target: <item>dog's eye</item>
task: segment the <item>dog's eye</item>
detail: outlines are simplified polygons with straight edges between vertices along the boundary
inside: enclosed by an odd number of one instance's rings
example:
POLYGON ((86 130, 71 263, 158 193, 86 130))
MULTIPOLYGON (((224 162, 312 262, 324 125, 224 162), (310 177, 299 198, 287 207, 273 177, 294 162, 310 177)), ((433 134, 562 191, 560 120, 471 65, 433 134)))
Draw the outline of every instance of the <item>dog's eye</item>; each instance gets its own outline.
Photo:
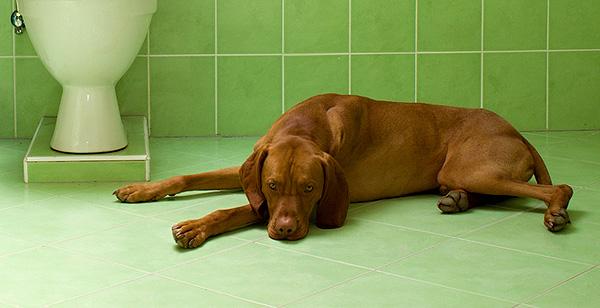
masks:
POLYGON ((313 188, 313 186, 311 185, 307 185, 305 188, 305 192, 312 192, 313 188))
POLYGON ((271 183, 268 183, 269 188, 272 190, 276 190, 276 188, 277 188, 275 183, 273 182, 269 182, 271 183))

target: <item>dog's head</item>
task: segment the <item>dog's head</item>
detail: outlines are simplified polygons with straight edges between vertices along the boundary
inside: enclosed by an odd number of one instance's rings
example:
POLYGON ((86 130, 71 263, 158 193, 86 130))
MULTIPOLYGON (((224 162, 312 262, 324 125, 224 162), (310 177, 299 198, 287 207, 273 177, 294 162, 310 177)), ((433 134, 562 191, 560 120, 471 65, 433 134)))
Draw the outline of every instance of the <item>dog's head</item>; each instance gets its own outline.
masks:
POLYGON ((342 226, 345 220, 349 203, 348 186, 342 170, 336 160, 328 154, 319 150, 315 143, 295 137, 291 137, 276 143, 265 143, 257 145, 254 151, 240 169, 241 182, 248 199, 254 210, 258 215, 268 220, 268 235, 274 239, 282 239, 295 240, 305 237, 308 232, 311 214, 316 207, 316 225, 321 228, 334 228, 342 226))

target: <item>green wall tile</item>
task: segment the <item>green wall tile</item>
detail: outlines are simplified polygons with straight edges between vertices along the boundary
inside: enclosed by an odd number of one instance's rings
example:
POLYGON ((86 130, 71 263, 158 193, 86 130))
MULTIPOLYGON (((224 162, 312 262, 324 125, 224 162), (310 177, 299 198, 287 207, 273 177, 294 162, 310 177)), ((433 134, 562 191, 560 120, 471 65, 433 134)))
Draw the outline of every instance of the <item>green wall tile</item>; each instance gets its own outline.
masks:
POLYGON ((290 53, 317 52, 323 53, 328 52, 348 52, 349 21, 348 18, 349 13, 348 0, 295 0, 293 1, 285 1, 285 51, 290 53))
POLYGON ((329 93, 348 94, 348 56, 289 56, 285 58, 285 106, 287 110, 296 104, 318 94, 329 93))
POLYGON ((222 135, 261 135, 265 133, 275 119, 281 115, 281 57, 258 56, 256 57, 218 57, 218 132, 222 135))
POLYGON ((545 73, 546 53, 495 53, 484 55, 484 107, 501 115, 518 129, 523 130, 536 130, 545 129, 546 91, 546 77, 545 73))
POLYGON ((49 73, 38 58, 18 58, 16 61, 16 81, 17 85, 16 89, 17 107, 17 137, 22 138, 32 136, 42 116, 56 116, 62 92, 62 87, 49 73))
POLYGON ((546 30, 547 0, 487 0, 484 4, 484 49, 489 50, 537 50, 546 49, 546 30))
POLYGON ((549 129, 600 129, 600 87, 599 83, 600 77, 600 52, 558 52, 550 54, 549 63, 549 129))
POLYGON ((594 0, 552 0, 550 3, 550 49, 556 49, 600 48, 600 1, 594 0))
POLYGON ((255 0, 251 1, 243 0, 222 0, 218 2, 218 25, 217 29, 218 33, 218 53, 277 53, 281 52, 281 24, 282 14, 281 10, 282 0, 255 0))
POLYGON ((480 107, 480 54, 426 54, 418 56, 418 84, 417 89, 418 93, 417 100, 421 102, 435 103, 439 104, 466 107, 480 107))
POLYGON ((5 59, 0 59, 0 138, 10 138, 14 137, 14 122, 13 118, 14 110, 13 87, 13 61, 10 57, 5 59))
POLYGON ((367 96, 375 99, 410 102, 414 101, 414 55, 364 55, 364 56, 352 56, 352 94, 367 96))
POLYGON ((0 23, 0 56, 5 56, 12 55, 12 38, 14 29, 10 22, 10 15, 13 10, 12 1, 0 1, 0 12, 2 12, 2 16, 4 17, 0 23))
POLYGON ((445 51, 468 50, 480 50, 481 40, 481 0, 455 0, 451 1, 429 0, 418 0, 418 51, 445 51))
POLYGON ((147 116, 148 112, 148 82, 147 57, 136 57, 136 58, 129 69, 119 81, 116 86, 116 91, 121 114, 126 115, 142 115, 147 116))
POLYGON ((165 0, 159 0, 157 11, 154 16, 150 28, 150 46, 151 54, 195 54, 214 53, 214 0, 179 0, 175 1, 165 0))
POLYGON ((191 136, 214 135, 214 57, 152 57, 150 61, 151 80, 150 84, 151 94, 151 135, 156 136, 191 136))
MULTIPOLYGON (((544 129, 546 124, 545 88, 541 91, 546 69, 541 53, 519 53, 519 50, 544 50, 546 46, 546 15, 549 10, 550 49, 599 49, 600 42, 600 0, 320 0, 158 0, 158 10, 152 21, 149 37, 138 54, 165 55, 170 57, 152 57, 152 68, 148 72, 145 57, 138 57, 116 86, 122 114, 146 114, 151 100, 153 135, 161 136, 213 135, 215 131, 214 57, 187 59, 171 56, 215 54, 215 29, 218 30, 218 54, 281 53, 282 44, 286 53, 342 53, 341 55, 285 56, 285 76, 281 76, 281 57, 220 57, 218 109, 221 133, 228 135, 258 135, 263 133, 281 112, 282 79, 285 109, 311 96, 324 92, 349 93, 348 76, 352 75, 350 88, 353 94, 394 101, 414 101, 414 55, 353 55, 349 68, 348 48, 357 53, 385 52, 410 52, 415 50, 415 11, 418 15, 418 51, 478 51, 481 47, 481 25, 483 4, 484 50, 510 50, 516 53, 486 53, 484 64, 484 106, 499 113, 520 129, 544 129), (239 109, 239 96, 250 102, 239 109), (256 114, 255 119, 246 120, 245 114, 256 114), (148 98, 148 74, 151 74, 150 94, 148 98)), ((0 124, 0 137, 12 137, 15 121, 21 138, 31 136, 41 116, 56 114, 62 88, 35 58, 17 58, 17 119, 13 119, 12 76, 13 28, 7 21, 0 24, 0 124)), ((551 53, 549 92, 549 124, 551 129, 600 128, 596 111, 598 70, 595 53, 551 53)), ((475 107, 480 104, 480 54, 418 54, 418 101, 475 107)), ((36 53, 26 33, 14 37, 16 56, 35 56, 36 53)), ((12 1, 0 1, 0 11, 11 12, 12 1)))
POLYGON ((374 6, 372 0, 352 0, 352 52, 382 52, 405 51, 414 51, 415 19, 415 0, 379 0, 374 6))
POLYGON ((148 43, 148 34, 147 34, 145 39, 141 46, 139 52, 138 50, 138 55, 147 55, 148 53, 149 46, 148 43))
POLYGON ((19 56, 36 56, 37 54, 35 50, 29 37, 28 30, 26 30, 20 35, 16 35, 15 38, 15 54, 19 56))

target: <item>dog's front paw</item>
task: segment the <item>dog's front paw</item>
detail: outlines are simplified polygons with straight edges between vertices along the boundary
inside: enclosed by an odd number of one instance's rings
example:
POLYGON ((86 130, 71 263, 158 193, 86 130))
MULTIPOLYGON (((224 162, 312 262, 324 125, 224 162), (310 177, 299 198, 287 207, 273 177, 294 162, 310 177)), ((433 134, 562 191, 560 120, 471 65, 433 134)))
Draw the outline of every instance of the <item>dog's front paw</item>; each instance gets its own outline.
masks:
POLYGON ((163 198, 167 195, 158 183, 140 183, 128 185, 119 188, 112 193, 115 195, 119 201, 129 203, 144 202, 151 201, 155 201, 163 198))
POLYGON ((467 192, 462 190, 452 190, 444 196, 440 198, 437 204, 438 208, 444 213, 453 213, 465 211, 469 208, 469 204, 467 192))
POLYGON ((544 216, 544 224, 548 230, 552 232, 556 232, 562 230, 567 224, 571 223, 570 218, 566 210, 562 208, 558 210, 552 210, 548 209, 544 216))
POLYGON ((198 219, 196 220, 190 220, 181 222, 172 226, 172 231, 173 237, 178 246, 185 248, 195 248, 199 246, 204 243, 209 236, 208 227, 202 221, 202 219, 198 219))

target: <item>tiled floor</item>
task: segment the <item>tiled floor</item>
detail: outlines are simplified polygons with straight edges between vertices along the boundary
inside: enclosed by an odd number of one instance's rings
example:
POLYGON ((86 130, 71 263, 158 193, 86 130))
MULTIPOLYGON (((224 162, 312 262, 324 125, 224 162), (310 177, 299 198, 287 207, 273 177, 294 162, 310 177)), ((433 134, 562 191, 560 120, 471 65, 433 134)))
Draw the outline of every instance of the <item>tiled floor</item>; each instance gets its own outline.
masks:
MULTIPOLYGON (((158 202, 145 204, 120 204, 110 193, 122 183, 59 184, 22 184, 22 160, 28 140, 0 140, 0 307, 25 306, 96 306, 100 307, 235 306, 374 307, 383 306, 406 307, 513 307, 599 307, 600 298, 600 132, 525 133, 542 154, 556 183, 570 183, 576 191, 569 207, 573 224, 557 235, 546 231, 542 223, 544 204, 536 200, 513 198, 500 203, 452 215, 441 215, 434 204, 438 196, 422 195, 351 205, 347 226, 336 230, 320 230, 313 226, 307 239, 295 242, 282 242, 269 239, 263 226, 251 227, 213 238, 197 250, 180 250, 174 245, 169 227, 177 221, 201 216, 217 208, 237 206, 245 202, 244 194, 215 192, 187 193, 158 202)), ((152 139, 151 146, 153 180, 178 174, 193 173, 242 163, 256 138, 188 138, 184 139, 152 139)))

